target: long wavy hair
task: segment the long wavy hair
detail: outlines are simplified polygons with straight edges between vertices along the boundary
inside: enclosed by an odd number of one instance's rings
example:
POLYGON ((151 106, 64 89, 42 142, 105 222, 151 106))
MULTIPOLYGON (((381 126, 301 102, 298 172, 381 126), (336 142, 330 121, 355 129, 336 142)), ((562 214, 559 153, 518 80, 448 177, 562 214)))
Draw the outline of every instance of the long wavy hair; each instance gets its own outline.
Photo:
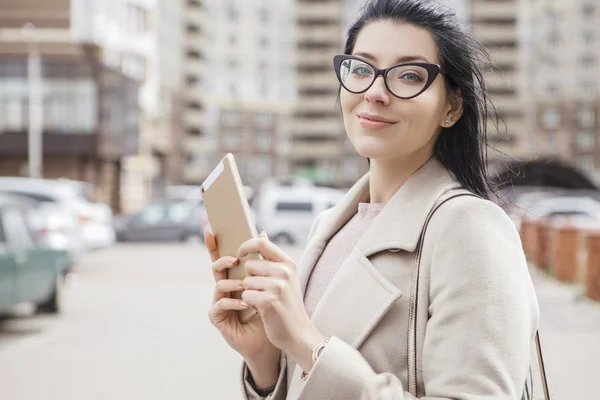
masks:
POLYGON ((434 147, 434 155, 446 169, 450 171, 465 188, 482 197, 488 199, 495 194, 496 188, 487 172, 488 127, 491 121, 497 129, 498 119, 494 107, 488 96, 483 72, 493 65, 492 58, 482 45, 469 34, 457 16, 454 10, 434 0, 370 0, 364 6, 358 18, 349 28, 344 54, 352 54, 358 35, 365 26, 371 22, 383 20, 407 23, 426 29, 431 33, 438 46, 440 63, 445 73, 445 85, 449 94, 462 97, 463 103, 463 116, 452 126, 447 128, 443 127, 434 147))

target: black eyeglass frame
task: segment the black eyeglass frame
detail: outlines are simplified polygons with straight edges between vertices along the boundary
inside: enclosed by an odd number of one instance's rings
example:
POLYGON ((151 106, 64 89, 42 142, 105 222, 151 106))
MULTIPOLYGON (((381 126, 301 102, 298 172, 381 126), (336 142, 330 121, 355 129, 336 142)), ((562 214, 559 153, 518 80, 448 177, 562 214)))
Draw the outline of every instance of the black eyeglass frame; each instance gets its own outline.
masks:
POLYGON ((349 92, 355 94, 360 94, 364 93, 370 89, 380 75, 383 76, 385 86, 389 92, 395 97, 401 99, 412 99, 418 96, 427 90, 435 80, 439 74, 446 76, 441 67, 437 64, 417 62, 413 62, 397 64, 388 68, 383 69, 379 69, 369 62, 360 57, 344 54, 342 54, 333 56, 333 62, 336 75, 342 87, 349 92), (407 97, 398 96, 390 88, 387 81, 387 76, 390 70, 403 66, 412 66, 410 65, 421 67, 428 71, 428 75, 427 80, 423 88, 419 92, 414 95, 407 97), (345 86, 340 75, 342 62, 349 59, 352 59, 360 61, 370 66, 375 72, 372 82, 364 90, 356 92, 349 89, 345 86))

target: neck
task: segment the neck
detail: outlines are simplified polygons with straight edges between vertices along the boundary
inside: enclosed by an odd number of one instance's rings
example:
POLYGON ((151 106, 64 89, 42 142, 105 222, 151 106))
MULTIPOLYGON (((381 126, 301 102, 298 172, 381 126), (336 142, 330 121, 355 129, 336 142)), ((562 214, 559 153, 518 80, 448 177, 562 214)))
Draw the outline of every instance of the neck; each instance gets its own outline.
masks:
POLYGON ((431 158, 431 154, 398 159, 371 159, 369 176, 370 192, 370 203, 387 203, 404 183, 423 165, 431 158))

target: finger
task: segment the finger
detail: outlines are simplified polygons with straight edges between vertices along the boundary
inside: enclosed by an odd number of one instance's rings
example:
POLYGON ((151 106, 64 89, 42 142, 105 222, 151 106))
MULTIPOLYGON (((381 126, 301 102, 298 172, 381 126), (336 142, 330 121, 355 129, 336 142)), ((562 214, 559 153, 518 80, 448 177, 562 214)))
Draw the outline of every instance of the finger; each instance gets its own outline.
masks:
POLYGON ((262 291, 272 290, 279 291, 283 286, 283 282, 279 279, 269 277, 257 276, 248 276, 243 281, 243 289, 247 290, 262 291))
POLYGON ((213 275, 216 282, 220 281, 227 278, 227 270, 234 267, 239 264, 239 259, 232 257, 223 257, 215 261, 212 265, 213 275))
POLYGON ((227 316, 229 311, 238 310, 246 310, 250 306, 242 300, 229 298, 223 298, 216 302, 210 307, 208 312, 209 318, 214 325, 216 325, 223 321, 227 316))
POLYGON ((237 255, 238 258, 242 258, 250 254, 261 254, 266 259, 272 261, 280 261, 287 262, 292 260, 278 246, 264 238, 254 238, 243 243, 238 250, 237 255))
POLYGON ((234 292, 244 290, 243 281, 241 280, 232 280, 224 279, 219 281, 218 281, 216 285, 216 290, 225 294, 232 292, 234 292))
POLYGON ((263 230, 259 236, 261 238, 263 238, 269 240, 267 233, 264 231, 263 230))
POLYGON ((276 278, 289 279, 293 273, 293 269, 285 263, 278 263, 270 261, 262 260, 248 260, 244 265, 247 275, 256 276, 262 276, 276 278))
POLYGON ((208 251, 213 262, 219 259, 220 258, 217 246, 217 244, 215 236, 211 233, 207 231, 206 233, 205 231, 205 244, 208 251))
POLYGON ((255 308, 260 313, 265 311, 269 306, 269 305, 274 304, 275 299, 274 295, 268 292, 252 290, 245 290, 242 294, 242 301, 247 304, 251 307, 255 308))

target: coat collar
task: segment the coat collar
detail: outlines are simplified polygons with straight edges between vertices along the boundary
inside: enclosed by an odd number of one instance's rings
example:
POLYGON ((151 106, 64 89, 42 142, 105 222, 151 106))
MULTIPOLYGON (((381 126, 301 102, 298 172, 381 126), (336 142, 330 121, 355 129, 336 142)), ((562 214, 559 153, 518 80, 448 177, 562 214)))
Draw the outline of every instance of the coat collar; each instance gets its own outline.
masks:
MULTIPOLYGON (((460 185, 447 170, 436 158, 432 157, 405 182, 384 207, 361 238, 357 244, 367 257, 381 250, 393 248, 413 252, 416 247, 423 226, 428 213, 436 202, 442 195, 450 190, 460 188, 460 185)), ((357 213, 359 202, 369 202, 369 174, 366 174, 352 187, 335 208, 331 210, 323 216, 315 233, 315 242, 326 242, 357 213)))
MULTIPOLYGON (((411 176, 399 189, 381 211, 361 237, 357 244, 357 248, 367 257, 387 249, 400 249, 411 252, 415 251, 426 217, 436 202, 443 194, 461 186, 450 173, 436 158, 432 157, 411 176)), ((328 210, 323 214, 309 243, 300 264, 300 283, 304 293, 311 272, 322 253, 328 241, 357 213, 359 203, 369 201, 369 174, 367 173, 352 187, 333 209, 328 210)))

